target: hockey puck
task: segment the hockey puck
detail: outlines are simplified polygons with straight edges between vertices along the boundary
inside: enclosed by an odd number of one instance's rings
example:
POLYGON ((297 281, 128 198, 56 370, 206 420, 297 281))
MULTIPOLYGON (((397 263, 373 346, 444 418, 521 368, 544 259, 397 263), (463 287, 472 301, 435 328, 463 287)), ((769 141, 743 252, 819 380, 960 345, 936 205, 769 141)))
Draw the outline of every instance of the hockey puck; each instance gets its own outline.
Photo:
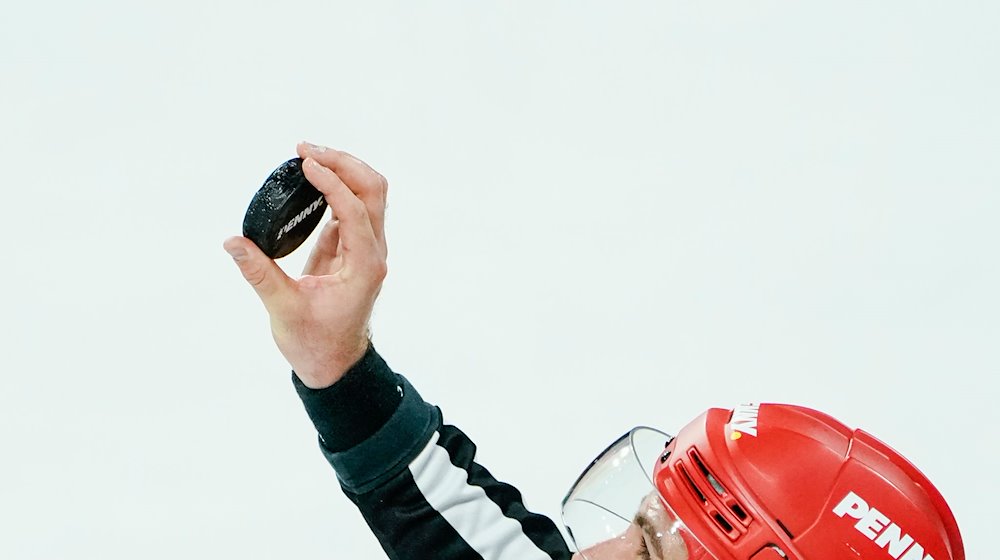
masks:
POLYGON ((302 159, 294 158, 282 164, 272 172, 250 202, 243 223, 243 235, 254 242, 269 258, 276 259, 288 255, 305 241, 322 219, 327 204, 323 195, 307 181, 302 170, 302 159))

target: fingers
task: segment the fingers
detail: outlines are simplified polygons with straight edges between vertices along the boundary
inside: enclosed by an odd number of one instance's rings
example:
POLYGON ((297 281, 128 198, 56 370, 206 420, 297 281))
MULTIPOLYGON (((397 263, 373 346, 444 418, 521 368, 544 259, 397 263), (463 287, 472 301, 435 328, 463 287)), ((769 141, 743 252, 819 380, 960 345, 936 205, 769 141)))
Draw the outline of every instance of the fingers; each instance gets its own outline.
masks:
POLYGON ((311 157, 307 157, 303 164, 303 170, 310 183, 323 193, 338 220, 339 246, 345 266, 355 266, 366 267, 384 258, 372 227, 367 206, 333 171, 321 165, 311 157))
POLYGON ((387 180, 365 163, 349 153, 311 144, 303 141, 297 147, 297 152, 303 159, 311 157, 334 172, 366 206, 375 236, 383 251, 383 257, 385 252, 384 217, 388 186, 387 180))
POLYGON ((231 256, 239 268, 243 276, 256 292, 266 308, 270 311, 281 302, 282 296, 291 290, 293 282, 275 262, 269 258, 251 241, 243 237, 231 237, 225 241, 223 247, 231 256))
POLYGON ((325 275, 330 274, 338 268, 335 263, 339 241, 339 221, 331 220, 325 225, 320 234, 317 242, 313 248, 303 270, 303 275, 325 275))

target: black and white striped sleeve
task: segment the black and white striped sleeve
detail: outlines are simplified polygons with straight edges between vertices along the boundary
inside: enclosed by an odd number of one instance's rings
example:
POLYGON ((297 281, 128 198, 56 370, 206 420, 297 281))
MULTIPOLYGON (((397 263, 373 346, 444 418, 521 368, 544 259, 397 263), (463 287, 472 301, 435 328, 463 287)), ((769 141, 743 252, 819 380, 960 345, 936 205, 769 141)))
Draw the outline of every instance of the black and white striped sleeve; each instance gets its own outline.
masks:
POLYGON ((457 428, 443 424, 439 409, 426 403, 404 377, 393 373, 372 347, 340 382, 321 390, 308 389, 293 375, 296 388, 319 434, 321 449, 335 471, 345 493, 357 506, 391 559, 569 560, 571 555, 556 525, 548 517, 528 512, 517 489, 494 478, 485 468, 475 462, 476 445, 457 428))

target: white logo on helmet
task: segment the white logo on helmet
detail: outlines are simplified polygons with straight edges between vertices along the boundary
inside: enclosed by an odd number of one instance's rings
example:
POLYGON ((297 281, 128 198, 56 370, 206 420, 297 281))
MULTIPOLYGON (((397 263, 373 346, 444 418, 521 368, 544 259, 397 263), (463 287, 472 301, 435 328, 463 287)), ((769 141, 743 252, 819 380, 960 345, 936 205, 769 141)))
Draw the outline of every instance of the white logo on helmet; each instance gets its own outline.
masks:
POLYGON ((757 437, 757 428, 760 403, 748 403, 737 406, 734 410, 728 426, 732 431, 729 437, 733 440, 739 439, 745 434, 753 437, 757 437))
POLYGON ((843 518, 845 514, 859 521, 853 526, 857 531, 886 551, 888 555, 897 560, 934 560, 932 556, 924 553, 924 547, 915 541, 911 535, 907 534, 884 514, 877 509, 869 506, 867 502, 854 492, 849 492, 832 511, 839 517, 843 518))

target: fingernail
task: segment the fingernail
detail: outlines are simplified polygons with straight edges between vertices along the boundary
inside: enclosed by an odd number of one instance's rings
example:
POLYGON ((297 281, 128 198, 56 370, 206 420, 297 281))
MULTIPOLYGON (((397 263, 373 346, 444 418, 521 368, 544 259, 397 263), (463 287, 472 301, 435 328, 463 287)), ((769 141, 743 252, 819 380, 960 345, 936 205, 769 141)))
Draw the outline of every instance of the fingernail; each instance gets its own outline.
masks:
POLYGON ((232 248, 227 248, 226 250, 235 261, 239 261, 245 259, 247 256, 247 252, 244 248, 240 247, 236 247, 232 248))
POLYGON ((326 152, 328 148, 322 146, 316 145, 306 141, 302 141, 312 153, 320 154, 326 152))
POLYGON ((305 164, 319 171, 324 172, 329 172, 329 170, 321 165, 318 161, 310 157, 305 160, 305 164))

